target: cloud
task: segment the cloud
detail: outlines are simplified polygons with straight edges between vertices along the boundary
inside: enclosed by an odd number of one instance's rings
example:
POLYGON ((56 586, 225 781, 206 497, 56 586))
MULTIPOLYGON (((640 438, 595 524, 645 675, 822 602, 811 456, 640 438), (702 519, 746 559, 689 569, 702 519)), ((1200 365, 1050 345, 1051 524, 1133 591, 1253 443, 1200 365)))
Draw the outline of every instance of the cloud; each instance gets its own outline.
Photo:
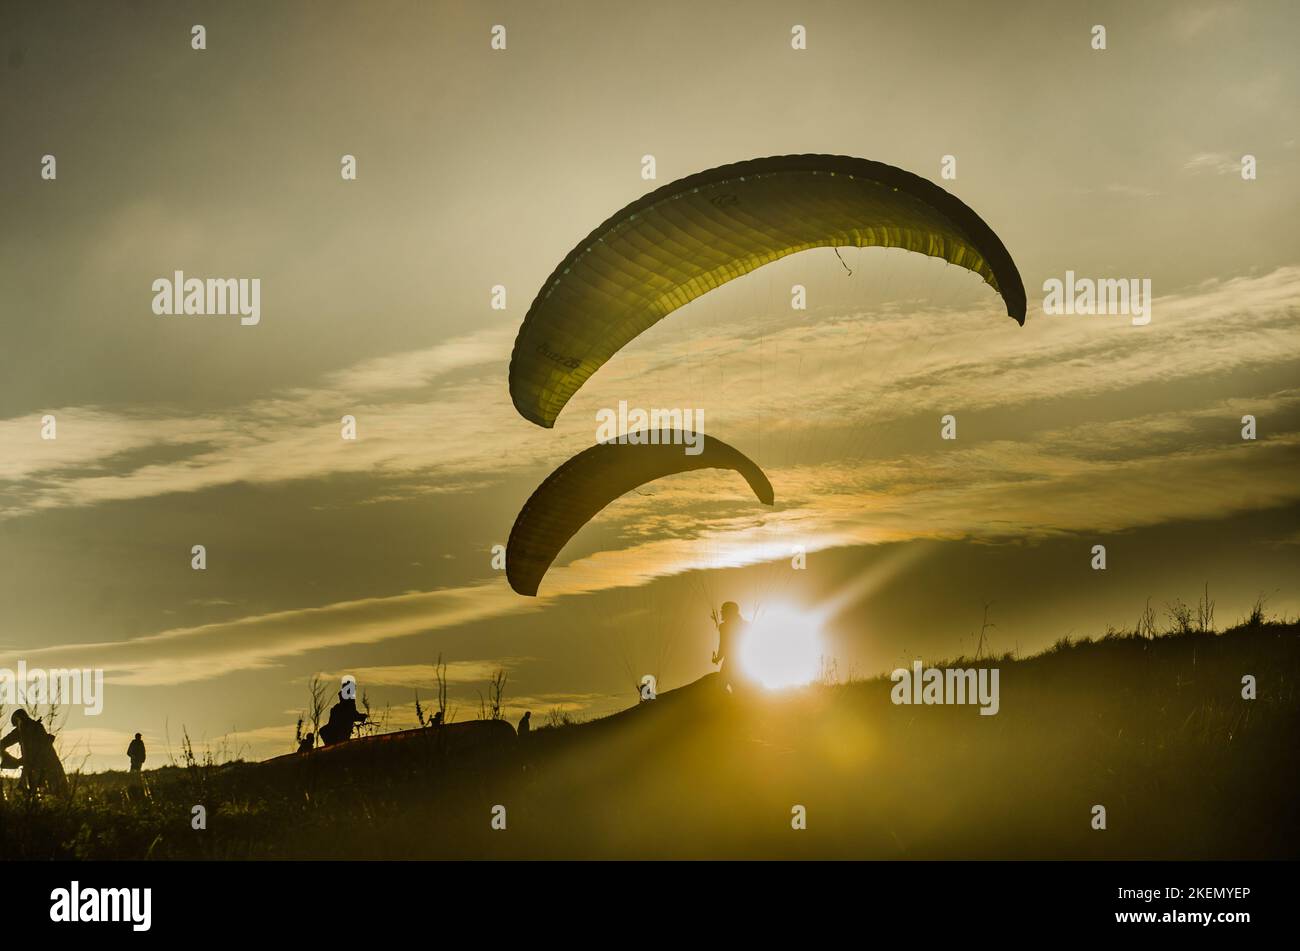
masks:
POLYGON ((89 505, 246 483, 285 482, 358 472, 376 477, 376 500, 396 497, 381 481, 420 474, 423 490, 404 486, 401 493, 478 489, 512 473, 550 465, 595 441, 589 410, 616 404, 652 366, 659 394, 706 407, 714 427, 770 434, 774 439, 827 426, 863 427, 943 405, 973 409, 1095 393, 1281 361, 1300 351, 1300 267, 1286 267, 1266 275, 1235 278, 1156 298, 1152 326, 1130 329, 1124 319, 1031 316, 1031 326, 1017 329, 992 317, 987 307, 955 312, 912 306, 855 314, 761 324, 741 320, 710 328, 708 336, 652 334, 635 344, 635 357, 620 355, 590 381, 559 429, 548 432, 519 420, 504 386, 511 328, 495 327, 421 351, 366 362, 331 375, 319 387, 294 390, 210 416, 170 416, 79 407, 58 409, 59 439, 41 441, 36 417, 0 421, 0 478, 15 483, 0 504, 0 519, 52 508, 89 505), (704 390, 694 381, 702 367, 726 367, 725 385, 704 390), (359 439, 341 440, 339 419, 344 412, 358 417, 359 439), (140 461, 152 451, 187 449, 183 457, 140 461), (767 331, 756 355, 753 336, 767 331))
MULTIPOLYGON (((359 684, 378 686, 421 689, 436 686, 438 673, 434 664, 408 664, 400 665, 360 667, 325 675, 327 679, 339 680, 345 674, 352 674, 359 684)), ((445 664, 444 676, 448 684, 480 683, 489 680, 498 669, 511 670, 527 658, 503 658, 472 661, 453 661, 445 664)))
POLYGON ((1194 173, 1209 172, 1220 175, 1238 174, 1241 169, 1241 160, 1239 155, 1235 157, 1222 152, 1196 153, 1184 163, 1184 169, 1194 173))
POLYGON ((34 667, 40 658, 51 662, 50 666, 102 668, 106 671, 106 683, 139 686, 181 684, 210 679, 239 671, 268 668, 283 659, 327 647, 376 643, 469 623, 482 619, 537 610, 537 603, 517 597, 502 581, 434 591, 335 603, 317 607, 250 616, 231 621, 174 629, 121 641, 59 645, 27 651, 21 657, 34 667))
POLYGON ((196 491, 234 484, 285 482, 348 472, 400 476, 418 472, 450 480, 498 478, 503 466, 502 444, 514 443, 509 459, 519 466, 546 455, 543 433, 518 420, 500 382, 510 344, 500 327, 397 358, 371 360, 327 377, 318 388, 300 388, 211 415, 166 416, 147 409, 111 412, 93 407, 65 407, 51 410, 59 425, 57 440, 41 440, 39 416, 0 420, 0 479, 15 483, 0 504, 0 519, 56 508, 90 505, 196 491), (345 413, 357 417, 358 439, 342 440, 340 419, 345 413), (149 458, 166 450, 165 462, 149 458), (478 369, 465 380, 457 375, 478 369))
POLYGON ((1222 0, 1217 0, 1213 3, 1197 6, 1180 6, 1171 18, 1174 35, 1185 41, 1192 40, 1209 31, 1218 29, 1241 13, 1241 5, 1222 0))
MULTIPOLYGON (((654 498, 628 496, 603 516, 634 527, 631 544, 595 553, 552 568, 539 599, 520 599, 500 580, 488 583, 255 616, 116 642, 45 647, 23 655, 29 665, 105 667, 109 682, 141 686, 184 683, 267 666, 286 658, 329 647, 375 643, 523 612, 540 611, 553 599, 638 584, 685 571, 743 566, 788 558, 794 544, 808 550, 926 538, 1042 537, 1063 532, 1111 532, 1169 521, 1282 505, 1300 499, 1300 487, 1293 478, 1300 451, 1300 432, 1274 436, 1252 443, 1186 441, 1174 450, 1162 446, 1156 436, 1185 431, 1192 425, 1172 413, 1125 421, 1084 425, 1043 433, 1033 445, 1007 440, 944 452, 945 458, 903 456, 864 468, 839 462, 777 471, 771 477, 789 501, 772 513, 749 502, 739 514, 724 503, 728 489, 680 480, 654 498), (1250 493, 1225 494, 1222 487, 1250 471, 1250 493), (1113 457, 1100 461, 1093 454, 1103 446, 1113 457)), ((435 681, 430 665, 402 665, 349 671, 378 685, 427 686, 435 681)), ((454 664, 449 670, 458 682, 481 680, 505 660, 454 664)), ((1263 416, 1300 408, 1300 394, 1292 392, 1253 404, 1263 416)), ((1234 420, 1239 407, 1222 404, 1194 413, 1194 420, 1234 420)), ((744 489, 732 485, 735 498, 743 499, 744 489)))
POLYGON ((75 771, 92 762, 114 764, 123 769, 127 767, 126 749, 134 734, 123 731, 98 727, 63 728, 57 731, 56 749, 67 770, 75 771))

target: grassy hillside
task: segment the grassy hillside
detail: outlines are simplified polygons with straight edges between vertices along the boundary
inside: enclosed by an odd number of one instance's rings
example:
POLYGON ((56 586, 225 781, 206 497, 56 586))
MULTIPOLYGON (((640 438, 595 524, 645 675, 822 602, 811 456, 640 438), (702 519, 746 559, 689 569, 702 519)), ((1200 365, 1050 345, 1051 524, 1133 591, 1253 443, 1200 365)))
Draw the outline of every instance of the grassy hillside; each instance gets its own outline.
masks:
POLYGON ((171 767, 147 772, 148 795, 135 794, 123 772, 75 777, 72 799, 30 801, 10 784, 0 820, 0 847, 7 858, 422 858, 455 857, 1209 858, 1300 858, 1300 811, 1297 807, 1300 724, 1300 624, 1256 623, 1220 633, 1188 633, 1151 638, 1126 635, 1059 645, 1040 656, 992 660, 1000 670, 1000 713, 981 717, 976 706, 895 706, 887 678, 736 698, 710 677, 619 714, 583 724, 538 729, 523 740, 491 728, 491 741, 446 742, 419 730, 381 741, 353 741, 345 751, 253 764, 171 767), (190 829, 194 804, 207 806, 207 829, 190 829), (1108 811, 1105 831, 1091 828, 1092 808, 1099 803, 1108 811), (506 831, 490 828, 492 806, 506 806, 506 831), (1258 700, 1242 699, 1242 676, 1257 678, 1258 700), (807 830, 790 828, 795 804, 806 808, 807 830))

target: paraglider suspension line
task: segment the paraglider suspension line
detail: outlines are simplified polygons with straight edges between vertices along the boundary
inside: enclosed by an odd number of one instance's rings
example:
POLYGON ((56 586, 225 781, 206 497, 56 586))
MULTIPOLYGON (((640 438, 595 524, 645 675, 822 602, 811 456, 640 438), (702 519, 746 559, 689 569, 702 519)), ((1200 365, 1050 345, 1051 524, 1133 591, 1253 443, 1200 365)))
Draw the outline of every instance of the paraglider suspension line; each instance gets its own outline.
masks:
POLYGON ((838 247, 834 247, 833 249, 836 255, 840 262, 851 277, 853 272, 845 262, 839 252, 838 247))

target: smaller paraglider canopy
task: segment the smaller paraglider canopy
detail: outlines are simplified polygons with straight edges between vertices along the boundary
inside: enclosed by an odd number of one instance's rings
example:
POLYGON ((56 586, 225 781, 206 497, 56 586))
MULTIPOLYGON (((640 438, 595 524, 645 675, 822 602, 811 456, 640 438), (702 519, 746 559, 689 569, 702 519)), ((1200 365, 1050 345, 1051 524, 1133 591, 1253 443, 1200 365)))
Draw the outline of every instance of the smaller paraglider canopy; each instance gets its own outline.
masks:
POLYGON ((551 473, 527 500, 517 517, 508 540, 506 558, 507 577, 512 588, 521 595, 535 596, 545 573, 568 541, 589 521, 615 499, 647 483, 674 474, 704 469, 729 469, 742 475, 759 501, 766 505, 774 504, 774 491, 767 477, 754 462, 734 447, 712 436, 691 433, 689 443, 701 445, 701 451, 694 455, 686 453, 687 437, 681 430, 667 429, 639 433, 642 438, 653 434, 659 441, 637 443, 613 441, 600 443, 577 454, 551 473))

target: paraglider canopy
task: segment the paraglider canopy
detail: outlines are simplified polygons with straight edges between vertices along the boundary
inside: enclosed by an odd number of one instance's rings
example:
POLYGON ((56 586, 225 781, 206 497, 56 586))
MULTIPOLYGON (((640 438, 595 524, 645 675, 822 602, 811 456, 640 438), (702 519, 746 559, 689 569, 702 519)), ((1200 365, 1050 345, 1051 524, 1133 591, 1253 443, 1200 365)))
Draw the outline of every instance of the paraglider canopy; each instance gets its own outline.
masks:
POLYGON ((678 308, 725 283, 790 254, 818 247, 895 247, 943 259, 978 275, 1003 297, 1009 315, 1023 325, 1026 303, 1022 279, 1001 240, 974 211, 939 186, 901 169, 860 158, 824 155, 794 155, 755 159, 711 169, 660 187, 611 216, 568 254, 541 289, 521 324, 512 355, 508 380, 514 405, 527 420, 551 428, 563 407, 586 380, 628 342, 678 308))
POLYGON ((765 474, 749 457, 715 437, 692 434, 692 443, 703 446, 699 454, 688 454, 682 448, 688 441, 680 430, 662 430, 656 443, 605 442, 592 446, 568 460, 547 477, 528 499, 516 519, 507 544, 506 571, 510 586, 518 593, 534 597, 542 579, 568 540, 612 501, 646 483, 674 474, 712 468, 732 470, 743 476, 758 499, 765 505, 774 505, 774 491, 765 474))

